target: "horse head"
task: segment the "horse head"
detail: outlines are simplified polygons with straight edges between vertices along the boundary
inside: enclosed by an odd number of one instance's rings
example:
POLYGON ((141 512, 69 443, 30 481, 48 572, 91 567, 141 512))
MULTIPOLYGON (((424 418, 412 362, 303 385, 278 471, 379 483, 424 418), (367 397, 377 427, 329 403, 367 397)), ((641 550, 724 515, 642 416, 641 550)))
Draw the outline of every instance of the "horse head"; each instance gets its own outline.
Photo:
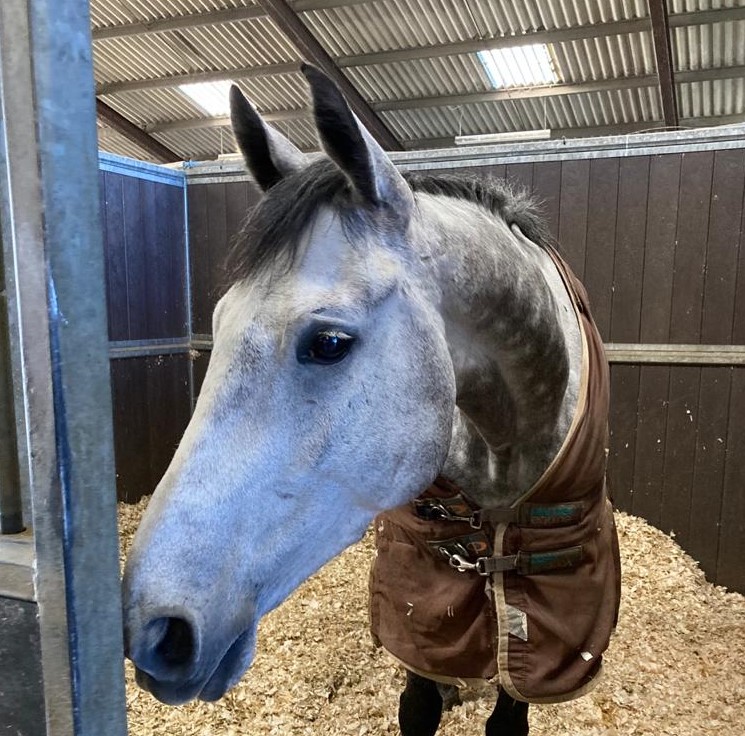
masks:
POLYGON ((317 129, 326 157, 310 160, 264 122, 235 86, 231 92, 232 124, 247 167, 265 194, 248 219, 232 260, 232 281, 213 314, 214 347, 195 411, 170 466, 155 491, 130 552, 123 580, 127 653, 136 665, 138 682, 165 703, 218 699, 238 680, 252 660, 258 621, 326 562, 362 536, 376 513, 407 502, 427 487, 442 469, 450 445, 456 394, 454 369, 438 304, 437 286, 425 277, 425 261, 437 257, 408 183, 350 110, 336 86, 317 69, 304 67, 312 92, 317 129))

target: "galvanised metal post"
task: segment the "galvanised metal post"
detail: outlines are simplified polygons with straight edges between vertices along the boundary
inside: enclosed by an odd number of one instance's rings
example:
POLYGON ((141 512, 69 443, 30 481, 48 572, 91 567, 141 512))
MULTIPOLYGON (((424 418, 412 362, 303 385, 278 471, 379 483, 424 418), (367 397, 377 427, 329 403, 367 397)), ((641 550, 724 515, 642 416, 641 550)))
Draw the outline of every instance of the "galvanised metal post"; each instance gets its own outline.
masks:
POLYGON ((6 274, 12 273, 11 346, 22 397, 18 426, 22 427, 21 453, 29 486, 35 563, 34 592, 38 609, 46 736, 122 736, 126 733, 116 512, 102 238, 98 196, 97 150, 88 0, 1 0, 0 5, 0 77, 2 109, 0 168, 6 274))

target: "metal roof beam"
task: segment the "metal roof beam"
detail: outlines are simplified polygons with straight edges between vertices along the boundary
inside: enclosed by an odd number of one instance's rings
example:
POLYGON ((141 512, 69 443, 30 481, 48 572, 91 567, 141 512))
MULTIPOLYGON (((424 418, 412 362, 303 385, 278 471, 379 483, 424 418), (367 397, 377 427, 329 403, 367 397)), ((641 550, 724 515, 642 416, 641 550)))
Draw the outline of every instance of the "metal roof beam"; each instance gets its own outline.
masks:
MULTIPOLYGON (((592 137, 620 135, 627 135, 664 129, 666 125, 664 120, 655 120, 601 126, 552 129, 552 138, 569 138, 592 137)), ((685 118, 679 121, 682 127, 699 128, 745 123, 745 113, 738 114, 692 118, 685 118)), ((407 151, 413 151, 421 149, 455 147, 454 136, 404 141, 404 146, 407 151)), ((461 150, 467 151, 467 147, 459 146, 461 150)))
POLYGON ((233 81, 241 79, 255 78, 265 76, 299 72, 301 61, 258 66, 244 67, 236 69, 201 72, 147 79, 108 83, 97 85, 96 95, 105 95, 149 89, 168 88, 196 82, 209 82, 227 80, 233 81))
POLYGON ((96 108, 97 116, 108 125, 149 153, 160 162, 167 163, 181 161, 182 157, 157 140, 100 100, 96 100, 96 108))
POLYGON ((565 84, 545 85, 494 90, 488 92, 413 98, 398 100, 389 100, 373 104, 377 111, 390 111, 410 109, 454 106, 487 102, 499 102, 511 100, 542 98, 612 90, 636 88, 653 86, 657 84, 657 77, 652 75, 639 76, 565 84))
MULTIPOLYGON (((372 105, 378 111, 386 111, 428 107, 441 107, 475 103, 537 98, 648 87, 658 85, 657 75, 641 75, 637 76, 563 84, 546 85, 504 89, 481 93, 414 98, 385 101, 372 105)), ((692 83, 745 77, 745 65, 675 72, 673 80, 677 83, 692 83)))
POLYGON ((341 90, 351 108, 360 119, 370 133, 385 150, 402 150, 401 144, 356 88, 340 70, 330 56, 310 31, 286 0, 258 0, 258 3, 262 6, 288 39, 297 49, 302 57, 319 68, 335 82, 341 90))
POLYGON ((673 69, 672 47, 666 0, 648 0, 654 49, 664 118, 666 126, 675 128, 679 125, 676 91, 673 69))
MULTIPOLYGON (((267 16, 266 11, 259 6, 249 6, 189 14, 166 18, 159 18, 96 28, 92 32, 92 40, 97 41, 143 34, 158 33, 197 27, 250 20, 267 16)), ((369 0, 298 0, 292 4, 295 12, 306 12, 361 4, 369 0)))
MULTIPOLYGON (((529 99, 606 91, 652 87, 659 83, 656 74, 630 77, 574 83, 503 89, 488 92, 391 100, 372 104, 372 108, 377 112, 451 106, 522 99, 529 99)), ((675 73, 675 83, 692 83, 745 77, 745 66, 730 66, 711 69, 679 71, 675 73)), ((162 132, 195 128, 219 127, 231 124, 228 117, 215 117, 150 124, 144 128, 148 132, 162 132)), ((309 118, 310 110, 288 110, 262 113, 262 117, 269 122, 282 122, 309 118)))
MULTIPOLYGON (((486 50, 498 49, 540 43, 561 43, 607 36, 644 32, 650 32, 650 18, 639 18, 566 28, 547 30, 540 30, 496 38, 395 50, 340 57, 336 60, 339 67, 359 66, 388 63, 471 53, 486 50)), ((669 16, 670 27, 685 27, 745 19, 745 6, 708 11, 699 11, 682 13, 669 16)))
MULTIPOLYGON (((658 129, 664 126, 662 121, 642 121, 638 122, 624 123, 614 125, 551 129, 552 139, 584 137, 593 137, 613 135, 623 135, 658 129)), ((455 136, 446 136, 404 141, 404 146, 407 151, 413 151, 423 149, 455 147, 455 136)), ((458 148, 465 151, 475 146, 458 146, 458 148)))
MULTIPOLYGON (((143 130, 147 133, 155 133, 194 129, 230 126, 232 121, 229 116, 218 116, 220 117, 185 119, 158 123, 152 123, 145 126, 143 130)), ((284 110, 273 112, 261 113, 262 120, 271 123, 281 123, 299 120, 307 120, 311 118, 312 112, 309 108, 295 110, 284 110)))

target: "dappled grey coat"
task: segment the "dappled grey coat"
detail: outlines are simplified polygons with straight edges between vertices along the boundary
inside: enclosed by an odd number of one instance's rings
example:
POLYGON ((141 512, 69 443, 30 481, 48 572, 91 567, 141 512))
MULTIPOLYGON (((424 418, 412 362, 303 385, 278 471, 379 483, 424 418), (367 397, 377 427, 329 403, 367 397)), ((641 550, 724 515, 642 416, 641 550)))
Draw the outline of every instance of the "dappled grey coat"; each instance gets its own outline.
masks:
MULTIPOLYGON (((458 572, 437 551, 436 540, 459 538, 477 557, 483 544, 468 522, 420 519, 413 503, 382 514, 375 521, 377 552, 371 576, 371 626, 374 639, 410 670, 442 682, 461 684, 473 679, 496 679, 515 698, 531 702, 557 702, 584 695, 596 684, 610 636, 616 624, 620 599, 620 563, 616 530, 605 482, 608 434, 609 373, 602 340, 591 317, 585 289, 556 252, 548 247, 575 305, 583 336, 583 371, 581 392, 574 421, 556 458, 535 485, 519 501, 545 505, 581 502, 581 518, 572 524, 546 528, 508 523, 487 524, 483 528, 495 556, 581 548, 580 556, 568 568, 519 574, 514 570, 483 577, 472 571, 458 572)), ((447 498, 459 492, 467 498, 468 489, 458 489, 441 477, 423 496, 447 498)))

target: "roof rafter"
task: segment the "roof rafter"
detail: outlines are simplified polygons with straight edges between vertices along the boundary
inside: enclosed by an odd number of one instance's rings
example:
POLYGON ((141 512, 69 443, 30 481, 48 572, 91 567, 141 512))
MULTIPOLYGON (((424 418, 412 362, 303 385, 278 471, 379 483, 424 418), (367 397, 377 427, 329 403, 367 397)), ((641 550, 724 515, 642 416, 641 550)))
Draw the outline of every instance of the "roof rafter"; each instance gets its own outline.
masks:
POLYGON ((96 104, 97 116, 110 127, 129 139, 162 163, 180 162, 184 158, 155 139, 148 133, 137 126, 114 109, 97 99, 96 104))
POLYGON ((231 81, 296 72, 300 71, 301 61, 258 66, 245 67, 227 70, 201 72, 140 80, 108 83, 97 85, 96 95, 105 95, 149 89, 168 88, 198 82, 207 82, 227 80, 231 81))
MULTIPOLYGON (((528 99, 630 88, 649 87, 657 84, 657 78, 654 74, 644 76, 566 84, 545 85, 529 87, 511 88, 486 92, 391 100, 373 103, 373 108, 379 112, 438 107, 446 107, 487 102, 497 102, 520 99, 528 99)), ((199 118, 147 125, 145 129, 149 132, 161 132, 194 128, 204 128, 225 126, 230 124, 230 118, 226 116, 209 118, 199 118)), ((310 117, 310 110, 291 110, 261 114, 267 122, 282 122, 310 117)))
MULTIPOLYGON (((97 41, 151 33, 158 33, 197 27, 250 20, 267 16, 266 10, 259 6, 249 6, 247 7, 236 7, 164 18, 159 18, 101 27, 92 29, 92 40, 97 41)), ((297 12, 305 12, 361 4, 370 0, 297 0, 293 4, 293 9, 297 12)))
MULTIPOLYGON (((552 138, 559 138, 597 137, 617 135, 627 135, 664 129, 666 125, 665 120, 653 120, 597 126, 556 129, 552 129, 552 138)), ((681 127, 692 128, 712 127, 714 126, 745 123, 745 113, 738 114, 680 119, 681 127)), ((451 147, 456 145, 454 136, 420 139, 412 141, 404 141, 404 146, 407 151, 422 149, 451 147)))
MULTIPOLYGON (((495 91, 431 97, 421 97, 372 103, 372 108, 377 112, 452 106, 521 99, 530 99, 607 91, 653 87, 658 84, 658 78, 655 74, 631 77, 617 78, 574 83, 503 89, 495 91)), ((675 74, 675 82, 680 83, 692 83, 745 77, 745 66, 730 66, 710 69, 680 71, 675 74)), ((162 132, 195 128, 205 128, 229 125, 229 117, 214 117, 173 121, 146 125, 145 130, 149 132, 162 132)), ((307 110, 289 110, 261 113, 267 122, 283 122, 308 118, 311 112, 307 110)))
MULTIPOLYGON (((337 62, 341 67, 379 64, 470 53, 540 43, 561 43, 610 36, 650 31, 650 18, 639 18, 548 30, 536 30, 518 34, 485 39, 364 54, 337 58, 337 62)), ((669 16, 670 27, 682 27, 704 25, 713 23, 745 19, 745 6, 707 11, 700 11, 681 13, 669 16)))
POLYGON ((382 147, 388 150, 402 150, 401 144, 357 89, 341 71, 330 56, 288 3, 287 0, 257 0, 288 39, 298 50, 301 56, 319 68, 335 82, 344 94, 348 103, 370 133, 382 147))
POLYGON ((656 60, 660 92, 665 123, 669 127, 679 127, 677 98, 673 68, 673 62, 671 38, 666 0, 648 0, 651 21, 653 42, 656 60))

